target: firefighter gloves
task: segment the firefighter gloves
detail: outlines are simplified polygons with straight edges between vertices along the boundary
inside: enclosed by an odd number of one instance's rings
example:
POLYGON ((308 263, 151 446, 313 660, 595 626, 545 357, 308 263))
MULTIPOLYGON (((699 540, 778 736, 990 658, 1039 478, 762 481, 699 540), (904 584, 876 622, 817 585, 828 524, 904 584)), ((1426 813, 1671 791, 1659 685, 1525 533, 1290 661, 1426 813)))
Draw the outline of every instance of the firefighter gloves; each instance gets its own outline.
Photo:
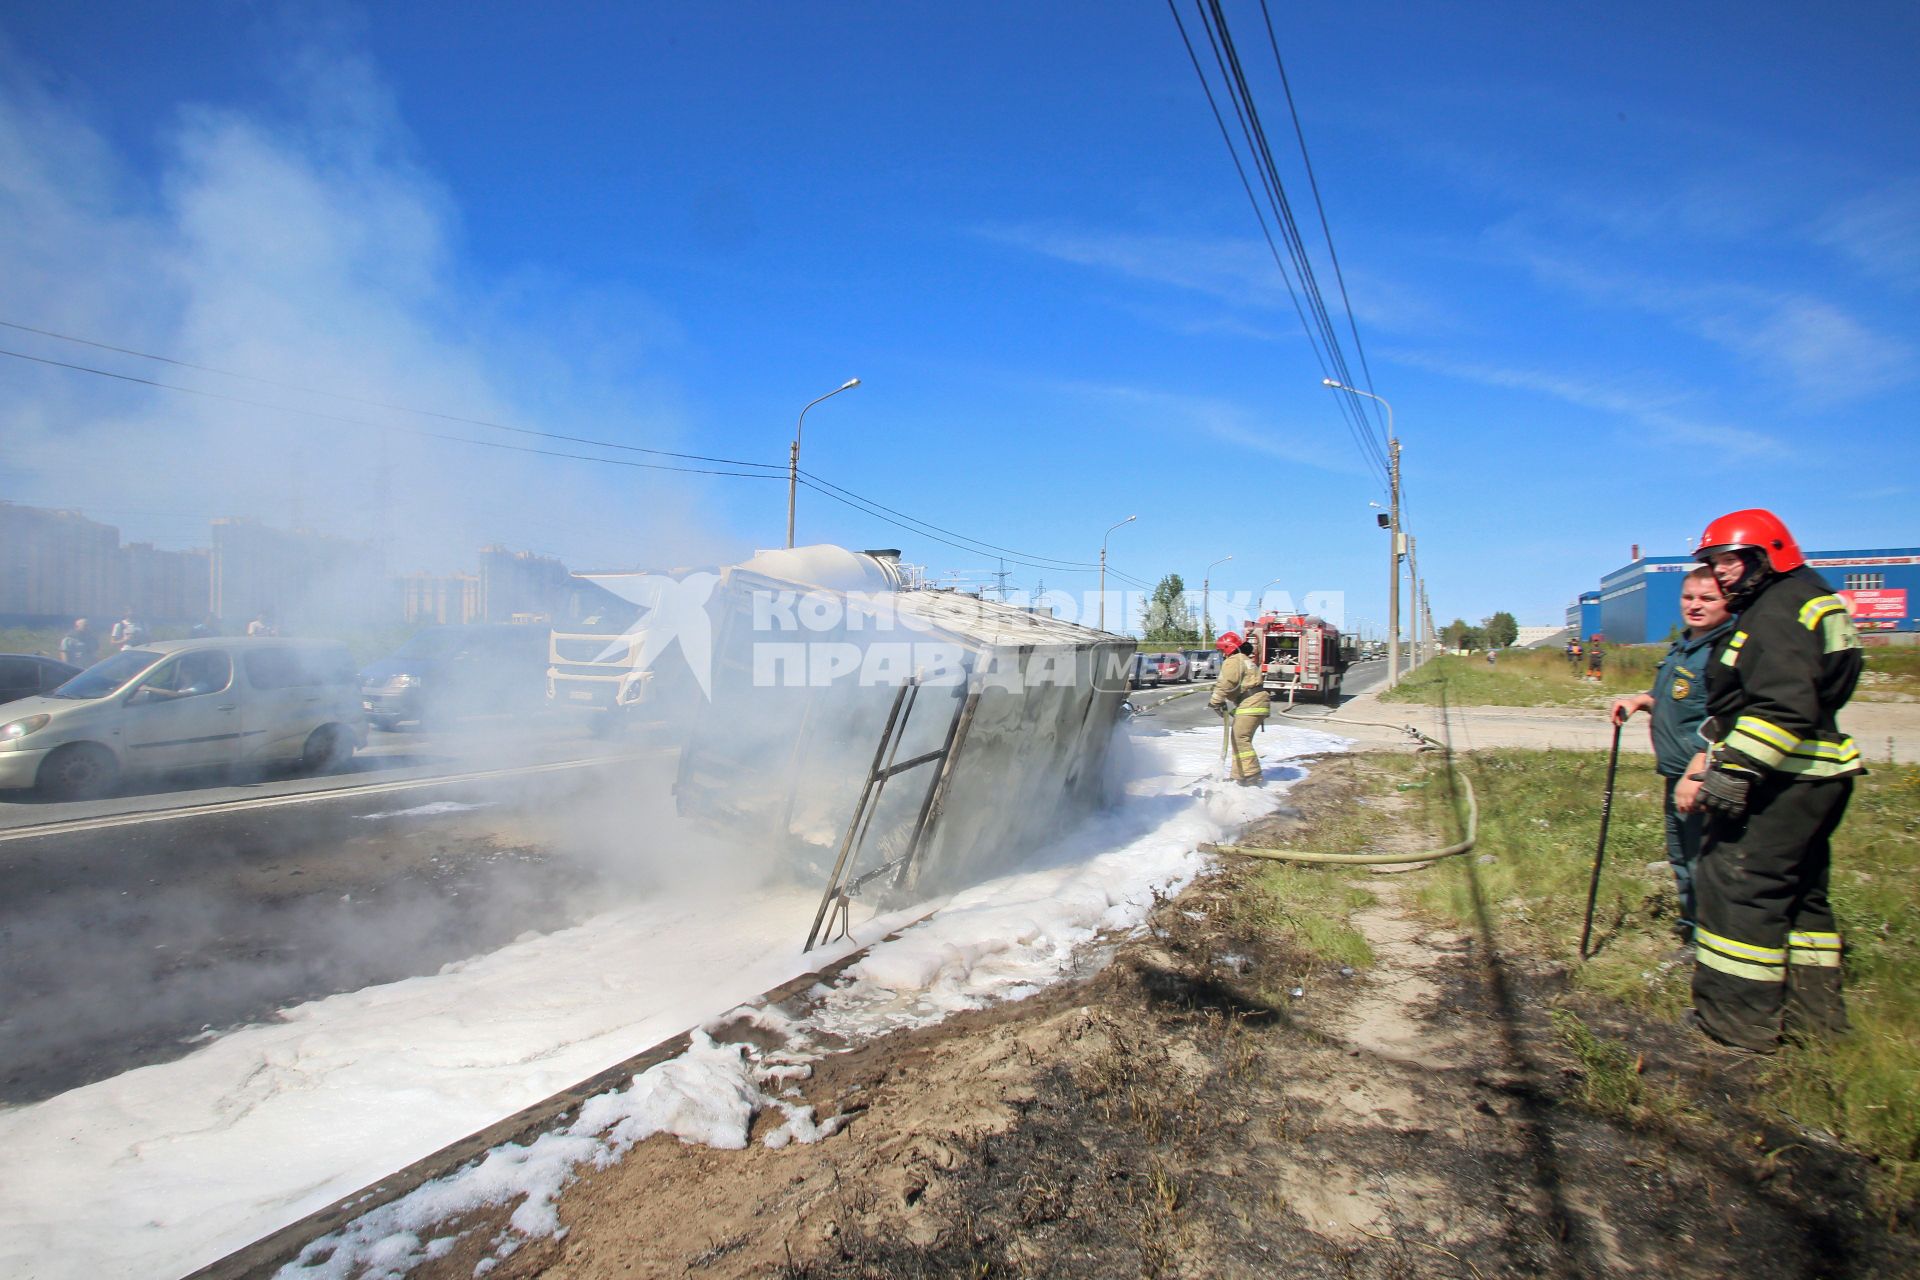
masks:
POLYGON ((1699 794, 1700 803, 1709 809, 1731 819, 1736 819, 1743 815, 1748 807, 1750 790, 1754 775, 1747 771, 1718 765, 1704 774, 1699 794))

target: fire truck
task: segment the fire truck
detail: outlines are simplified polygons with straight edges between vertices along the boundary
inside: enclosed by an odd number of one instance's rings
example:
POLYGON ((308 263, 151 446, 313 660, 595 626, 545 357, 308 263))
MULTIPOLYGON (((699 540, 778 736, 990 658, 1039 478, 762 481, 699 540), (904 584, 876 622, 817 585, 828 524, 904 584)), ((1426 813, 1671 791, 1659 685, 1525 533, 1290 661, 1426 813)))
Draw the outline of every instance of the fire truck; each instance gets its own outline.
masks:
POLYGON ((1339 697, 1341 681, 1351 656, 1337 627, 1316 616, 1267 614, 1244 625, 1243 637, 1253 648, 1263 674, 1263 686, 1275 696, 1285 696, 1289 702, 1309 695, 1332 705, 1339 697))

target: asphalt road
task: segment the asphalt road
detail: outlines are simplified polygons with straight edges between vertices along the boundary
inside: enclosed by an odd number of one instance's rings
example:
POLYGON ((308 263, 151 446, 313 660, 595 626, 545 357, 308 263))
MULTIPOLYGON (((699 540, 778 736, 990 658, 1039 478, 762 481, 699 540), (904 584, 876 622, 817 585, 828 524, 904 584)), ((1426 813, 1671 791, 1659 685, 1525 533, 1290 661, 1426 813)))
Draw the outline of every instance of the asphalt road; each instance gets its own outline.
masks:
POLYGON ((27 1102, 188 1052, 208 1033, 262 1019, 305 1000, 436 971, 446 963, 494 950, 529 930, 552 931, 585 918, 622 894, 647 892, 654 873, 646 834, 671 807, 675 753, 629 747, 623 755, 290 792, 16 828, 0 839, 0 1105, 27 1102))
POLYGON ((323 775, 305 775, 288 769, 203 771, 132 779, 115 795, 98 800, 52 801, 27 791, 0 791, 0 846, 31 829, 109 819, 132 819, 161 812, 304 796, 317 792, 386 786, 389 790, 432 789, 451 779, 616 757, 634 750, 633 741, 595 739, 586 722, 571 718, 473 719, 441 732, 370 733, 368 746, 339 768, 323 775))
MULTIPOLYGON (((1205 708, 1211 682, 1152 686, 1132 691, 1128 699, 1136 707, 1136 720, 1159 728, 1174 729, 1217 724, 1216 718, 1205 708)), ((1351 665, 1342 681, 1341 703, 1378 687, 1384 680, 1386 663, 1382 660, 1369 660, 1351 665)), ((1304 721, 1336 710, 1314 700, 1299 703, 1296 718, 1304 721)))
MULTIPOLYGON (((677 752, 644 739, 607 742, 564 724, 476 726, 464 733, 378 735, 350 767, 325 777, 177 778, 107 800, 72 803, 17 801, 0 806, 0 1105, 29 1102, 142 1065, 185 1055, 208 1034, 268 1017, 293 1003, 420 974, 503 945, 526 931, 565 928, 625 894, 647 893, 657 872, 647 834, 669 812, 677 752)), ((1212 725, 1205 682, 1134 691, 1137 731, 1212 725)), ((1355 666, 1344 686, 1357 693, 1379 682, 1383 663, 1355 666)))

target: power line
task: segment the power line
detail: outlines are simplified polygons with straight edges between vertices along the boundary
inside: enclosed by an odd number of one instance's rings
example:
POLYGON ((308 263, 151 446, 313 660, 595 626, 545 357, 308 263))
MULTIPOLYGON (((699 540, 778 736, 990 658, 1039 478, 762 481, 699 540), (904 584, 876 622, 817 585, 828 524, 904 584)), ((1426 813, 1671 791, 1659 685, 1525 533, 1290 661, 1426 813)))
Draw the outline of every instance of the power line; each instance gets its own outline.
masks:
POLYGON ((559 441, 693 461, 704 461, 736 466, 763 467, 778 471, 778 465, 664 450, 530 429, 485 420, 390 403, 214 367, 0 319, 2 327, 179 367, 341 401, 457 423, 559 441))
POLYGON ((1037 561, 1051 561, 1065 568, 1080 569, 1093 569, 1098 567, 1097 562, 1075 562, 986 543, 949 529, 924 521, 826 480, 815 473, 800 469, 800 474, 861 502, 935 531, 970 541, 996 552, 1022 558, 1023 563, 1032 564, 1037 561))
POLYGON ((750 472, 685 467, 548 450, 347 417, 294 406, 281 405, 134 376, 0 348, 0 355, 101 377, 272 411, 299 414, 325 421, 488 448, 650 470, 746 478, 778 479, 781 469, 775 464, 749 463, 737 464, 770 468, 764 471, 750 472))
MULTIPOLYGON (((1286 99, 1321 226, 1349 325, 1368 391, 1373 389, 1370 370, 1347 289, 1307 146, 1302 125, 1281 56, 1266 0, 1261 0, 1262 13, 1275 63, 1286 99)), ((1375 410, 1372 417, 1379 423, 1379 412, 1375 410)))
MULTIPOLYGON (((759 468, 748 472, 686 467, 549 450, 372 421, 181 385, 0 348, 2 356, 109 379, 271 411, 298 414, 324 421, 494 449, 642 469, 743 478, 779 478, 780 467, 769 464, 678 453, 533 430, 296 386, 1 320, 0 326, 177 366, 375 407, 555 440, 677 458, 759 468)), ((1076 562, 998 546, 923 520, 859 494, 814 473, 802 471, 805 485, 819 493, 906 531, 977 555, 988 550, 1028 567, 1059 572, 1095 572, 1095 562, 1076 562)), ((1109 565, 1107 572, 1124 583, 1146 590, 1148 584, 1109 565)))
MULTIPOLYGON (((1210 79, 1197 54, 1175 0, 1167 3, 1228 152, 1323 374, 1345 384, 1353 383, 1340 342, 1266 137, 1251 90, 1219 0, 1195 0, 1195 7, 1250 158, 1259 176, 1274 223, 1270 226, 1227 125, 1210 79), (1293 268, 1290 274, 1273 235, 1277 227, 1293 268)), ((1390 468, 1372 425, 1358 405, 1359 396, 1341 396, 1341 412, 1363 460, 1384 481, 1390 468)))

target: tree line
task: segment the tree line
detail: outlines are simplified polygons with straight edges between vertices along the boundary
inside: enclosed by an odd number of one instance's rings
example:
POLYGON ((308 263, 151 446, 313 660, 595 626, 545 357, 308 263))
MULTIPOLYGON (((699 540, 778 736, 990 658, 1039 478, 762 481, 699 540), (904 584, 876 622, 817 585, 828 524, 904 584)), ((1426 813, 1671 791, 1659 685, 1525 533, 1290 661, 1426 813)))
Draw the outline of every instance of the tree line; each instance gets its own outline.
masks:
POLYGON ((1518 620, 1508 611, 1498 611, 1485 618, 1476 626, 1457 618, 1441 629, 1441 640, 1446 647, 1457 649, 1475 649, 1502 648, 1514 644, 1518 634, 1518 620))

